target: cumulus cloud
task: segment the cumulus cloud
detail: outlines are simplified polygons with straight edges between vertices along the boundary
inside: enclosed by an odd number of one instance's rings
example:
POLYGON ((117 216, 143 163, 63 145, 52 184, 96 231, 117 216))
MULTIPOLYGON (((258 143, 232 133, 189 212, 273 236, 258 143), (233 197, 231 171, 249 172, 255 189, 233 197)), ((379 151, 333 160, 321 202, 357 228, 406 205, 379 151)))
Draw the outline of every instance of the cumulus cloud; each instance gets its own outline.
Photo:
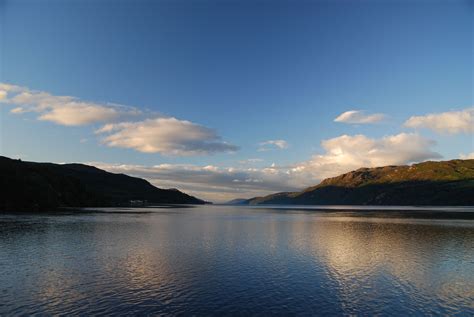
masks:
POLYGON ((344 135, 331 139, 322 141, 322 146, 326 153, 319 155, 315 155, 308 161, 296 165, 293 169, 295 172, 308 173, 319 179, 330 177, 362 167, 373 167, 389 165, 399 165, 423 161, 429 159, 438 159, 442 156, 431 149, 436 143, 415 133, 400 133, 400 134, 388 136, 378 139, 370 138, 364 135, 353 135, 355 136, 344 135))
POLYGON ((6 93, 10 92, 15 93, 13 92, 18 92, 24 89, 24 87, 19 86, 11 84, 5 83, 0 83, 0 91, 2 91, 6 93))
POLYGON ((100 103, 83 101, 75 97, 67 96, 56 96, 46 92, 33 90, 20 86, 3 83, 0 83, 0 102, 15 106, 9 112, 18 115, 29 112, 38 113, 38 120, 48 121, 65 126, 78 126, 101 123, 106 124, 95 132, 102 136, 102 142, 107 146, 133 149, 144 153, 160 153, 166 155, 201 155, 219 152, 230 152, 238 150, 237 146, 229 144, 221 140, 220 136, 212 129, 191 122, 170 117, 163 117, 155 113, 143 112, 138 108, 108 103, 100 103), (152 118, 144 119, 147 115, 152 118), (134 122, 129 120, 139 120, 134 122))
POLYGON ((165 188, 176 187, 197 196, 213 201, 224 201, 236 198, 248 198, 281 191, 296 191, 316 184, 325 178, 335 176, 362 167, 369 167, 404 164, 432 159, 441 158, 439 154, 431 150, 434 142, 412 133, 402 133, 397 135, 388 136, 378 139, 369 138, 363 135, 345 135, 323 141, 322 145, 324 153, 315 155, 309 160, 285 166, 280 166, 274 163, 269 166, 261 168, 227 167, 163 164, 149 167, 145 166, 95 163, 92 165, 114 172, 124 173, 146 178, 156 186, 165 188))
POLYGON ((259 151, 267 151, 273 149, 271 148, 283 149, 287 149, 289 145, 287 141, 283 140, 279 139, 281 140, 270 140, 259 143, 260 149, 259 147, 259 151))
POLYGON ((439 133, 447 133, 451 134, 462 133, 474 133, 474 106, 463 110, 429 114, 422 116, 412 116, 406 121, 404 125, 411 128, 423 128, 430 129, 439 133))
POLYGON ((134 149, 141 152, 148 153, 160 153, 165 155, 182 156, 211 154, 218 152, 230 152, 238 150, 237 146, 229 144, 221 140, 214 130, 188 121, 175 119, 177 118, 161 118, 149 119, 138 122, 126 122, 115 124, 107 124, 95 132, 98 134, 106 135, 101 139, 103 143, 108 146, 134 149))
POLYGON ((370 124, 377 123, 385 119, 386 115, 378 113, 376 114, 366 114, 365 111, 359 110, 351 110, 345 112, 341 114, 336 118, 333 120, 336 122, 346 123, 353 124, 370 124))
POLYGON ((474 152, 467 154, 460 154, 460 159, 474 159, 474 152))
POLYGON ((68 96, 56 96, 46 92, 33 90, 20 86, 2 83, 0 86, 0 102, 17 106, 10 111, 14 114, 21 114, 29 112, 39 113, 38 120, 50 121, 60 125, 71 126, 78 126, 101 122, 109 122, 120 118, 134 116, 141 114, 141 111, 133 107, 129 107, 120 105, 106 104, 84 101, 74 97, 68 96))

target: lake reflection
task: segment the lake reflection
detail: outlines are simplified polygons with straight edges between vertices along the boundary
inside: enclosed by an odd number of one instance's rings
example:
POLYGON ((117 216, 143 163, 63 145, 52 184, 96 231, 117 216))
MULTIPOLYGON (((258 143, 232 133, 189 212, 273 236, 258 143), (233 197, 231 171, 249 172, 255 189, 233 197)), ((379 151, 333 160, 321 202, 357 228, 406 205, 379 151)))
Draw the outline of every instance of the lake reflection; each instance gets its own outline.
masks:
POLYGON ((122 210, 107 209, 80 214, 0 216, 0 315, 41 313, 46 314, 189 314, 199 315, 246 314, 312 315, 343 314, 384 314, 388 315, 427 314, 474 315, 474 220, 436 220, 369 217, 348 217, 346 213, 333 213, 222 206, 202 206, 194 208, 133 209, 143 213, 135 214, 122 210))

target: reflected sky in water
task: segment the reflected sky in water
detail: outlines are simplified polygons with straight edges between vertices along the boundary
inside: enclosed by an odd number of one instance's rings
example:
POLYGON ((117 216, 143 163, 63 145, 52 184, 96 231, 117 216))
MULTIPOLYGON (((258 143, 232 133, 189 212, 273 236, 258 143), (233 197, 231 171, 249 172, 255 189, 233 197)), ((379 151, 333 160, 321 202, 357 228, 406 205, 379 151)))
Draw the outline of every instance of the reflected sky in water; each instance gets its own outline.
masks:
POLYGON ((355 217, 351 214, 225 206, 201 206, 194 208, 133 209, 142 213, 134 214, 125 209, 103 209, 99 212, 75 213, 56 215, 1 215, 0 221, 0 315, 37 313, 48 314, 194 314, 198 315, 247 314, 314 315, 339 314, 451 314, 474 315, 474 220, 416 219, 398 217, 382 218, 378 215, 355 217))

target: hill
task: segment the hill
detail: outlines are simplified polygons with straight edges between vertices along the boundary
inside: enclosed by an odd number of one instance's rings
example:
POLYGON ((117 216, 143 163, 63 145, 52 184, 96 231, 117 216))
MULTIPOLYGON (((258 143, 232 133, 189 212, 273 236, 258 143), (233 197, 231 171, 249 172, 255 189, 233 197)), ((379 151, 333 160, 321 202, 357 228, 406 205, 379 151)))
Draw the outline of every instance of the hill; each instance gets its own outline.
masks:
POLYGON ((231 200, 224 203, 222 204, 227 205, 243 205, 241 204, 246 205, 248 200, 249 199, 241 198, 237 198, 232 200, 231 200))
POLYGON ((152 185, 146 180, 121 174, 110 173, 92 166, 80 164, 60 164, 25 162, 0 156, 0 184, 1 188, 0 203, 0 210, 14 211, 19 210, 29 211, 53 209, 61 207, 95 207, 118 206, 128 206, 132 200, 146 201, 151 204, 202 204, 206 202, 174 189, 161 189, 152 185))
POLYGON ((474 205, 474 160, 453 160, 437 162, 430 161, 408 166, 389 166, 373 168, 363 168, 331 178, 325 179, 319 184, 299 192, 279 193, 250 199, 246 202, 251 205, 264 204, 335 205, 440 205, 461 206, 474 205))

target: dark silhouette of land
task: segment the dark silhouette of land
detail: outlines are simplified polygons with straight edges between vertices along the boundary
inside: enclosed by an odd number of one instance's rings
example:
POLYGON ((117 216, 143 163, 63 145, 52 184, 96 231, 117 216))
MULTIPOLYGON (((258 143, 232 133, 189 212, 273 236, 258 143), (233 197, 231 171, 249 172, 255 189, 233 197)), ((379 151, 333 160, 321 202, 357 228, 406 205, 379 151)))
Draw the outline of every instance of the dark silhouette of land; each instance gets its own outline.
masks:
MULTIPOLYGON (((303 205, 339 205, 460 206, 474 206, 474 160, 453 160, 438 162, 431 161, 408 166, 389 166, 374 168, 363 168, 331 178, 325 179, 319 184, 299 192, 286 192, 248 199, 237 199, 228 203, 242 205, 270 205, 274 204, 303 205)), ((0 204, 0 211, 32 211, 53 210, 63 207, 94 207, 137 206, 159 204, 205 204, 206 202, 175 189, 161 189, 152 185, 146 180, 121 174, 110 173, 92 166, 80 164, 60 164, 25 162, 0 156, 0 183, 1 187, 0 204)))
POLYGON ((92 166, 80 164, 60 164, 25 162, 0 156, 0 183, 1 187, 0 204, 0 211, 32 211, 51 210, 63 207, 101 207, 152 204, 204 204, 204 201, 174 189, 161 189, 152 185, 146 180, 121 174, 110 173, 92 166))

